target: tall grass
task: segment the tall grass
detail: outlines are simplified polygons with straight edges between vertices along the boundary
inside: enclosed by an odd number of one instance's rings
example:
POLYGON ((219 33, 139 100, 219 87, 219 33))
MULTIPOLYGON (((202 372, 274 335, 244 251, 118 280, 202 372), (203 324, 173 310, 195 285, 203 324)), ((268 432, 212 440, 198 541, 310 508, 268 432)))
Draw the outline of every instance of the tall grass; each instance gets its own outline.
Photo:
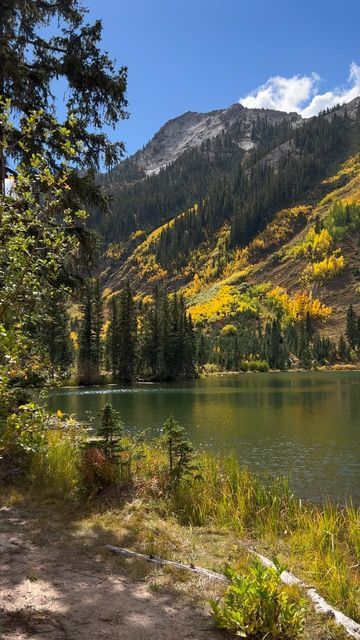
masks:
POLYGON ((203 453, 200 457, 200 476, 191 482, 187 482, 182 484, 174 497, 176 508, 184 522, 189 522, 194 525, 201 526, 206 524, 210 520, 216 523, 219 527, 230 526, 240 533, 251 530, 275 534, 284 533, 290 526, 298 507, 298 503, 290 488, 287 478, 259 476, 240 466, 235 456, 229 456, 222 458, 203 453))
POLYGON ((33 458, 31 466, 30 477, 32 489, 39 493, 61 498, 66 499, 73 498, 80 487, 81 481, 80 463, 81 459, 81 451, 78 437, 72 433, 67 433, 60 430, 52 430, 47 433, 46 444, 33 458))
POLYGON ((330 602, 356 619, 360 618, 359 552, 360 542, 360 510, 351 504, 341 510, 328 502, 322 508, 302 503, 295 497, 286 478, 272 478, 256 475, 241 467, 234 456, 222 458, 205 454, 200 457, 202 478, 183 483, 174 497, 174 506, 182 521, 197 526, 207 525, 211 522, 220 527, 225 527, 244 535, 254 537, 268 547, 280 549, 290 567, 309 584, 315 585, 330 602))

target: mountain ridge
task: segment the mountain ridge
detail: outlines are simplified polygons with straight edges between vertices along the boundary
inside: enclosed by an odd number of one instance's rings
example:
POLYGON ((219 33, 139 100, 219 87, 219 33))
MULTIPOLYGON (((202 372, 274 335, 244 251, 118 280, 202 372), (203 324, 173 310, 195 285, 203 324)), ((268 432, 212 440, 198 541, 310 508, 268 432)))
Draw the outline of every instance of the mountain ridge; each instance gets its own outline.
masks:
MULTIPOLYGON (((200 324, 214 323, 214 319, 208 309, 216 309, 215 320, 219 326, 234 315, 234 307, 263 318, 270 314, 268 292, 276 289, 283 315, 295 304, 297 297, 310 308, 323 308, 324 317, 318 316, 317 321, 336 338, 343 329, 344 304, 351 300, 360 309, 356 284, 360 268, 356 248, 358 229, 355 224, 353 237, 331 235, 326 226, 338 201, 345 211, 349 201, 356 219, 360 195, 360 164, 357 159, 360 148, 360 98, 309 119, 302 119, 299 115, 265 110, 249 110, 239 105, 213 112, 215 119, 208 123, 213 134, 226 115, 228 126, 185 151, 159 171, 146 176, 143 163, 141 171, 136 163, 147 148, 150 163, 158 156, 156 135, 146 148, 124 162, 127 172, 132 165, 133 177, 129 183, 121 168, 117 185, 111 180, 103 185, 113 197, 110 220, 97 222, 105 232, 106 252, 102 275, 106 295, 111 295, 121 289, 128 279, 138 295, 148 297, 156 284, 184 293, 189 309, 200 324), (325 249, 317 253, 306 236, 317 242, 328 233, 330 238, 325 249), (292 244, 308 247, 292 254, 292 244), (246 150, 240 145, 247 139, 253 144, 246 150), (342 281, 347 295, 339 295, 342 281), (331 309, 332 319, 327 318, 325 309, 331 309), (266 294, 259 293, 264 287, 269 289, 266 294)), ((183 123, 205 124, 204 115, 188 112, 180 117, 183 123)), ((178 127, 182 144, 185 138, 177 118, 164 125, 169 134, 178 127)), ((158 134, 166 140, 163 127, 158 134)))
MULTIPOLYGON (((240 117, 244 116, 244 124, 248 125, 259 117, 270 122, 288 121, 295 127, 317 116, 309 118, 304 118, 296 112, 287 112, 279 110, 263 108, 248 108, 239 103, 235 103, 229 107, 205 112, 188 111, 165 122, 145 146, 127 158, 104 177, 106 183, 112 175, 116 178, 120 166, 130 161, 136 164, 140 173, 144 176, 150 176, 157 173, 175 160, 184 152, 193 147, 200 146, 203 141, 216 137, 230 126, 239 121, 240 117)), ((350 102, 334 107, 328 117, 332 117, 333 113, 342 114, 347 109, 350 118, 355 117, 355 112, 360 102, 360 96, 350 102)), ((255 146, 249 137, 249 129, 244 131, 243 148, 246 152, 255 146)))

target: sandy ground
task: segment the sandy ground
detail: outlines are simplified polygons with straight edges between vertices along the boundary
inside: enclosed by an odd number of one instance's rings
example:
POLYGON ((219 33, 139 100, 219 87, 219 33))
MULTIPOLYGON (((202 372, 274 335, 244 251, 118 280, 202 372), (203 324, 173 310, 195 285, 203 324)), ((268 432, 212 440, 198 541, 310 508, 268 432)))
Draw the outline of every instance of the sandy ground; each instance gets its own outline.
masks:
POLYGON ((171 594, 165 595, 151 592, 144 581, 135 581, 128 572, 104 553, 96 541, 81 540, 75 534, 65 533, 61 522, 49 524, 44 517, 17 506, 0 508, 0 638, 5 640, 64 640, 124 639, 129 640, 216 640, 225 637, 214 629, 210 617, 171 594))

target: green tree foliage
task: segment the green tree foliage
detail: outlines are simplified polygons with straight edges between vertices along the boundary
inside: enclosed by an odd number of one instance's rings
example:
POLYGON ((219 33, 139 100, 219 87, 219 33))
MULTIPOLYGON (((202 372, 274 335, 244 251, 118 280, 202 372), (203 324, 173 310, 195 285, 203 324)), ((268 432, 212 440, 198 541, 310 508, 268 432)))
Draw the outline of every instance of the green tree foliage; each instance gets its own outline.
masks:
POLYGON ((195 376, 194 358, 195 346, 195 337, 191 317, 187 315, 184 298, 174 294, 171 299, 164 291, 156 289, 154 293, 154 303, 144 315, 143 329, 141 339, 143 350, 144 361, 150 370, 151 376, 155 379, 170 380, 178 378, 191 378, 195 376))
POLYGON ((119 296, 118 313, 118 320, 117 327, 118 331, 117 350, 115 356, 115 366, 113 370, 117 378, 125 382, 130 382, 133 380, 136 368, 136 354, 137 332, 137 321, 134 301, 132 292, 128 281, 126 286, 121 292, 119 296))
MULTIPOLYGON (((113 62, 100 48, 102 26, 100 20, 90 25, 86 20, 86 11, 78 0, 49 0, 38 2, 13 1, 2 4, 0 15, 0 96, 11 101, 11 108, 16 114, 16 122, 11 132, 11 144, 0 152, 0 173, 2 186, 7 173, 12 172, 12 162, 20 160, 28 164, 32 153, 46 157, 48 165, 53 168, 58 167, 71 145, 74 162, 83 169, 97 169, 101 160, 110 165, 117 161, 123 149, 122 143, 112 144, 102 130, 103 123, 114 127, 120 119, 126 117, 126 101, 125 96, 127 71, 125 67, 116 70, 113 62), (46 138, 40 127, 24 148, 19 144, 23 117, 41 109, 43 120, 48 127, 53 118, 54 109, 53 82, 61 79, 64 85, 66 117, 63 125, 69 130, 69 122, 76 114, 76 124, 68 131, 66 142, 60 134, 46 138)), ((75 172, 72 176, 73 186, 77 178, 75 172)))
POLYGON ((344 338, 340 339, 339 344, 320 334, 308 316, 305 320, 284 324, 278 319, 266 322, 263 329, 261 322, 238 319, 234 325, 228 325, 231 331, 214 328, 196 332, 196 364, 200 369, 207 363, 215 365, 217 369, 235 371, 239 370, 246 371, 252 370, 285 369, 298 366, 305 368, 310 368, 316 365, 331 365, 337 361, 346 362, 350 359, 350 347, 344 338))
POLYGON ((195 334, 191 318, 187 314, 184 299, 174 294, 171 298, 163 291, 155 288, 153 304, 139 307, 135 305, 130 286, 128 283, 118 296, 112 296, 108 306, 109 324, 107 343, 108 360, 114 377, 124 382, 131 382, 136 376, 147 377, 157 380, 174 380, 178 378, 193 378, 196 374, 194 363, 195 343, 195 334))
POLYGON ((346 320, 346 337, 351 349, 356 349, 360 344, 360 338, 358 330, 358 318, 356 313, 351 303, 347 311, 346 320))
POLYGON ((84 293, 81 307, 83 315, 79 331, 79 348, 77 366, 78 383, 82 385, 89 385, 94 384, 98 381, 100 373, 101 355, 101 350, 100 335, 103 317, 103 308, 100 287, 98 279, 87 281, 84 293))
MULTIPOLYGON (((82 230, 86 212, 74 201, 70 208, 67 197, 72 171, 64 162, 59 170, 52 170, 42 154, 30 154, 33 140, 39 133, 47 140, 55 138, 64 146, 64 154, 71 163, 73 148, 68 146, 69 133, 75 125, 75 120, 66 128, 47 118, 41 113, 34 113, 22 122, 18 144, 24 152, 29 152, 29 163, 22 162, 17 169, 17 177, 9 193, 0 195, 0 323, 2 327, 0 355, 2 390, 2 406, 4 414, 25 401, 24 394, 19 388, 47 379, 50 371, 46 344, 44 344, 42 328, 51 307, 55 310, 60 301, 74 286, 82 272, 83 238, 82 230)), ((2 103, 3 110, 0 119, 1 136, 0 143, 5 154, 12 141, 13 126, 9 117, 10 105, 2 103)), ((64 343, 60 335, 65 328, 63 323, 51 340, 58 343, 59 353, 54 355, 55 360, 60 358, 60 341, 64 343)))
POLYGON ((146 177, 132 158, 126 160, 108 174, 100 177, 100 182, 111 198, 111 212, 104 221, 100 208, 91 218, 94 227, 101 230, 107 242, 118 241, 126 237, 137 228, 150 229, 168 221, 173 215, 184 211, 196 202, 201 203, 213 184, 217 184, 222 177, 232 170, 235 163, 239 163, 245 152, 232 139, 229 131, 229 136, 219 136, 213 141, 207 140, 197 149, 192 149, 184 153, 180 158, 156 175, 146 177))
POLYGON ((129 479, 131 457, 129 448, 124 438, 123 428, 123 424, 120 420, 117 412, 113 410, 112 405, 107 403, 103 409, 100 422, 95 430, 95 438, 87 439, 84 445, 84 449, 82 459, 82 477, 84 486, 87 492, 94 494, 106 488, 118 486, 123 480, 129 479))
POLYGON ((162 231, 159 238, 154 241, 152 250, 158 263, 172 273, 185 264, 191 252, 207 240, 211 242, 214 232, 226 222, 231 225, 231 238, 227 251, 238 245, 244 245, 271 220, 276 211, 304 199, 327 173, 335 161, 341 161, 352 149, 357 123, 334 113, 331 118, 325 113, 299 127, 293 128, 288 118, 275 124, 263 117, 254 122, 252 129, 253 142, 258 146, 246 155, 238 144, 243 138, 243 122, 241 118, 220 135, 203 143, 199 148, 191 149, 159 173, 146 178, 137 167, 135 158, 127 160, 101 180, 105 190, 113 196, 111 214, 104 223, 100 211, 92 216, 92 224, 103 231, 106 241, 123 240, 137 228, 149 230, 172 220, 162 231), (289 151, 281 154, 276 165, 267 161, 268 154, 285 142, 289 151), (194 212, 194 202, 198 206, 194 212))
POLYGON ((285 347, 279 319, 275 318, 272 322, 266 324, 265 329, 262 350, 261 349, 263 359, 268 362, 271 369, 285 369, 288 365, 287 353, 285 347))
POLYGON ((121 440, 123 436, 123 424, 119 419, 118 414, 113 409, 111 404, 107 403, 103 410, 100 423, 96 430, 96 434, 98 438, 96 443, 98 448, 103 451, 109 461, 113 463, 119 462, 119 453, 122 451, 121 440))
POLYGON ((340 202, 336 202, 332 207, 324 222, 324 226, 330 233, 332 237, 341 240, 357 232, 360 228, 360 205, 355 203, 348 203, 344 204, 340 202))
POLYGON ((338 351, 339 357, 342 361, 347 362, 350 358, 350 352, 349 347, 343 335, 341 335, 339 339, 338 346, 338 351))
POLYGON ((59 291, 44 309, 44 313, 39 325, 39 342, 43 344, 45 349, 49 356, 52 365, 65 374, 73 362, 74 355, 70 339, 70 333, 69 322, 67 313, 68 301, 68 297, 65 292, 59 291))
POLYGON ((160 441, 167 453, 169 469, 170 482, 173 487, 177 487, 182 478, 189 474, 197 468, 194 461, 194 453, 192 445, 186 434, 186 430, 171 416, 164 422, 162 434, 160 441))

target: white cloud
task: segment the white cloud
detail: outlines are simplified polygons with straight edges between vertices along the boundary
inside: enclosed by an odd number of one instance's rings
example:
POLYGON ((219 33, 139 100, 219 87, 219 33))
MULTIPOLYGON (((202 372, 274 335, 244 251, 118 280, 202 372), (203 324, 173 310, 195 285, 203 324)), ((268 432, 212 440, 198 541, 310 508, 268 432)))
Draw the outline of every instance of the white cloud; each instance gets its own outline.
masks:
POLYGON ((346 87, 335 88, 322 94, 318 92, 321 80, 320 75, 313 73, 308 76, 297 75, 287 78, 280 76, 274 76, 268 79, 266 83, 262 85, 250 94, 240 99, 239 102, 246 107, 253 108, 266 108, 279 110, 287 112, 296 112, 305 117, 310 117, 329 107, 348 102, 360 95, 360 66, 353 62, 350 66, 350 73, 346 87))

